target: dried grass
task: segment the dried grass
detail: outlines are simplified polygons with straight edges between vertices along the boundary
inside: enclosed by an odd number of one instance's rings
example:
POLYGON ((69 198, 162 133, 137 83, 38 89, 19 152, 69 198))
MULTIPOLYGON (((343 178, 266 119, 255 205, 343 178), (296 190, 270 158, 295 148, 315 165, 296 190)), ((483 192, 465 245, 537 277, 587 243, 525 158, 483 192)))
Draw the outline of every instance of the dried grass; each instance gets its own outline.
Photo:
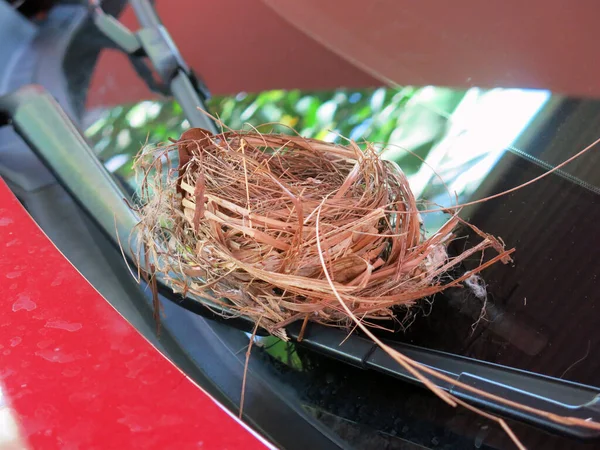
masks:
POLYGON ((491 248, 498 254, 491 262, 511 260, 501 241, 474 228, 482 238, 478 244, 455 257, 449 258, 446 248, 461 220, 455 211, 436 233, 425 237, 417 204, 404 173, 395 163, 382 160, 371 145, 363 151, 353 141, 344 146, 293 136, 230 131, 215 136, 201 129, 192 129, 183 134, 178 143, 145 150, 136 161, 136 168, 142 175, 142 218, 139 230, 141 239, 150 255, 158 255, 152 262, 174 290, 221 303, 236 314, 249 317, 273 334, 285 338, 285 326, 296 320, 305 319, 330 325, 349 326, 352 320, 339 304, 321 266, 316 233, 316 211, 320 211, 320 245, 337 291, 342 294, 352 313, 365 321, 395 318, 393 307, 410 307, 418 300, 457 285, 484 268, 483 264, 458 279, 442 281, 446 273, 474 254, 491 248), (179 157, 179 170, 162 170, 175 151, 179 157))

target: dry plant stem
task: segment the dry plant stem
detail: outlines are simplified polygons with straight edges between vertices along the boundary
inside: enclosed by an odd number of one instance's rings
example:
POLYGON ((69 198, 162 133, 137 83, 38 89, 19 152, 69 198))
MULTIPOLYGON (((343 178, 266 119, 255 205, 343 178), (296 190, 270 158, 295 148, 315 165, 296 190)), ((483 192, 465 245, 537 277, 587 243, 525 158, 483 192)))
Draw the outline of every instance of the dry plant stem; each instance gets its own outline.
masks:
POLYGON ((252 347, 260 324, 260 318, 256 323, 247 348, 245 358, 245 362, 243 375, 241 393, 239 411, 239 418, 242 419, 243 415, 244 405, 245 399, 246 383, 249 363, 251 352, 252 347))
POLYGON ((307 314, 304 319, 302 325, 300 332, 298 336, 297 341, 300 342, 303 340, 304 335, 310 316, 307 314))

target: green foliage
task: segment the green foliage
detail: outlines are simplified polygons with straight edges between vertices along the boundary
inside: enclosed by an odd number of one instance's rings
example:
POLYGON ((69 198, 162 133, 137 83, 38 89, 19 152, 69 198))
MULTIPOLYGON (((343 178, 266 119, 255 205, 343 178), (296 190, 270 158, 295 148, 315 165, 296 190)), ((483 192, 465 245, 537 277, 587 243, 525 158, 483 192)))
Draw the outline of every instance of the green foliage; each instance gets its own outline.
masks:
POLYGON ((259 337, 255 338, 255 344, 263 348, 266 353, 293 369, 297 371, 302 371, 304 368, 301 360, 296 351, 296 345, 290 342, 287 342, 273 336, 269 336, 265 337, 259 337))
MULTIPOLYGON (((344 142, 342 136, 358 141, 366 140, 391 146, 387 158, 397 161, 408 174, 414 173, 420 166, 421 162, 407 153, 404 148, 415 152, 423 158, 444 133, 448 118, 465 93, 447 89, 430 87, 400 87, 353 90, 341 89, 324 92, 313 92, 273 90, 254 94, 241 93, 235 96, 215 97, 208 102, 209 110, 231 128, 237 129, 254 125, 262 132, 273 132, 290 133, 294 129, 304 136, 338 142, 344 142), (284 125, 262 125, 274 122, 284 125)), ((157 144, 179 136, 189 125, 179 105, 173 101, 145 101, 134 105, 122 105, 102 112, 96 122, 87 129, 86 134, 91 141, 99 157, 110 169, 126 180, 130 180, 132 175, 131 159, 145 143, 157 144)))

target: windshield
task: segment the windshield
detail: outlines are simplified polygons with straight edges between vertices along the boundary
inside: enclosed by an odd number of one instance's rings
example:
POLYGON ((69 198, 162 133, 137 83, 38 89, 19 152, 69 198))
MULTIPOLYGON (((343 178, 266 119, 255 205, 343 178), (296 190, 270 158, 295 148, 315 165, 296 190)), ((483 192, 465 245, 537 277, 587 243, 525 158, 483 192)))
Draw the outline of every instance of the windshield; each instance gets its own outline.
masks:
MULTIPOLYGON (((513 89, 483 89, 453 90, 446 87, 404 87, 322 92, 274 91, 215 98, 209 102, 210 111, 232 128, 276 122, 292 127, 305 136, 343 143, 342 137, 381 143, 385 148, 383 157, 396 161, 408 176, 413 190, 418 197, 445 206, 470 201, 503 191, 533 179, 593 142, 598 137, 595 131, 600 101, 567 98, 544 91, 513 89)), ((596 225, 600 221, 598 155, 594 150, 554 174, 509 195, 463 209, 462 216, 478 228, 503 239, 508 248, 516 247, 513 265, 494 265, 482 273, 487 293, 478 296, 465 289, 456 289, 423 301, 410 310, 398 332, 384 337, 597 386, 595 315, 600 265, 593 252, 600 244, 596 225)), ((137 186, 130 162, 145 142, 154 144, 178 137, 189 126, 176 102, 147 101, 92 113, 87 133, 104 165, 134 192, 137 186)), ((442 213, 425 214, 426 229, 435 230, 444 218, 442 213)), ((452 245, 457 252, 470 242, 466 229, 452 245)), ((259 130, 285 132, 290 129, 268 125, 259 130)), ((479 257, 464 264, 466 269, 479 263, 479 257)))

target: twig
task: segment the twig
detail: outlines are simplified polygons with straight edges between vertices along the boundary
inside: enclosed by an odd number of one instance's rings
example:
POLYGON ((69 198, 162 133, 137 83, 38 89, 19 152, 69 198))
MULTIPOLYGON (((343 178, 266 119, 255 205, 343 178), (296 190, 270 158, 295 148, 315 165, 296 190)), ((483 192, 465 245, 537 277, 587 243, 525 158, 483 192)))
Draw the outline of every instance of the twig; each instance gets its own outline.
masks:
POLYGON ((252 346, 260 323, 260 318, 256 322, 253 332, 250 338, 248 346, 245 357, 245 361, 243 377, 241 394, 239 412, 239 418, 242 419, 245 399, 246 380, 247 378, 248 369, 252 346))

